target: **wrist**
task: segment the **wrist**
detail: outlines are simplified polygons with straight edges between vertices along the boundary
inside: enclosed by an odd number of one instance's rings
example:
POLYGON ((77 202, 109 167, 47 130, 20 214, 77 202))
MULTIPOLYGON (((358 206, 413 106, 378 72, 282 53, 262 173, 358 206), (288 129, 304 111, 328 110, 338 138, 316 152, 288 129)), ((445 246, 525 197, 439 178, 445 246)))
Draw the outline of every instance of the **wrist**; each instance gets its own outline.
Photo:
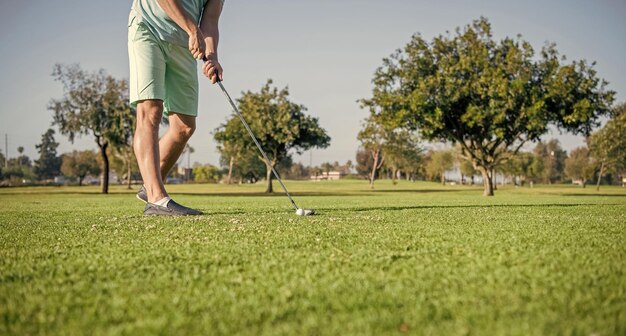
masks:
POLYGON ((218 59, 218 57, 217 52, 211 52, 207 51, 206 56, 205 54, 206 59, 209 59, 213 61, 217 61, 218 59))
POLYGON ((188 25, 185 29, 185 30, 189 37, 193 36, 197 36, 199 29, 197 26, 192 25, 188 25))

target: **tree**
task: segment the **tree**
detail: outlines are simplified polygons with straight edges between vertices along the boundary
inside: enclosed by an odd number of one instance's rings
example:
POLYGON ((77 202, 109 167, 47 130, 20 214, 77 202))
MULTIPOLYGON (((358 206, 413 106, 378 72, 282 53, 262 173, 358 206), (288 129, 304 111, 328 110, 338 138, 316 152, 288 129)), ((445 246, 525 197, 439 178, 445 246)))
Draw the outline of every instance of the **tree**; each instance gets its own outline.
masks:
MULTIPOLYGON (((285 170, 285 177, 291 179, 303 180, 311 178, 310 177, 310 170, 301 163, 294 163, 296 164, 292 164, 290 168, 285 170)), ((281 171, 281 175, 282 177, 282 173, 281 171)))
POLYGON ((102 161, 103 178, 102 183, 102 193, 108 193, 109 175, 109 158, 106 150, 110 145, 115 146, 129 143, 128 135, 133 126, 133 115, 129 105, 127 82, 123 80, 118 80, 109 75, 102 70, 92 73, 84 71, 77 65, 66 66, 56 63, 52 75, 55 80, 62 83, 64 93, 62 99, 53 99, 49 105, 49 109, 54 113, 53 124, 58 126, 60 133, 67 136, 72 144, 76 136, 91 134, 99 148, 102 161))
POLYGON ((74 178, 78 179, 79 186, 82 186, 83 179, 88 175, 97 175, 101 173, 100 165, 98 162, 97 156, 95 152, 89 150, 83 151, 78 151, 74 150, 73 152, 64 154, 60 157, 62 158, 61 171, 66 177, 74 178))
POLYGON ((199 183, 217 183, 221 177, 218 168, 214 166, 210 165, 205 165, 201 166, 193 167, 194 182, 199 183))
POLYGON ((502 167, 503 174, 513 177, 513 182, 517 185, 518 179, 522 187, 527 180, 533 180, 536 178, 541 176, 542 172, 541 170, 536 173, 533 168, 535 164, 536 158, 535 154, 528 152, 519 152, 516 154, 511 156, 511 159, 504 163, 502 167))
POLYGON ((404 171, 407 175, 415 171, 421 160, 421 155, 423 151, 419 144, 418 139, 415 133, 403 128, 396 128, 394 131, 387 134, 387 140, 383 146, 383 152, 386 159, 384 164, 390 171, 392 178, 392 183, 396 184, 396 178, 398 178, 398 173, 404 171))
POLYGON ((351 174, 353 166, 353 162, 351 160, 347 160, 346 162, 341 168, 344 172, 346 174, 351 174))
MULTIPOLYGON (((396 124, 394 119, 386 118, 381 115, 372 114, 364 121, 363 128, 358 134, 357 138, 361 143, 361 148, 367 152, 371 157, 372 163, 367 165, 369 169, 368 177, 370 185, 370 188, 374 189, 374 183, 378 175, 378 171, 383 165, 385 161, 385 153, 384 149, 390 141, 394 141, 394 132, 398 129, 398 125, 396 124)), ((359 159, 357 155, 357 162, 359 159)))
POLYGON ((431 178, 440 177, 441 184, 445 186, 445 172, 452 169, 454 166, 455 158, 454 154, 452 150, 442 150, 438 151, 431 151, 430 159, 426 165, 426 172, 431 178))
POLYGON ((541 170, 536 170, 537 177, 541 178, 544 183, 551 184, 555 182, 563 180, 564 168, 564 162, 567 157, 567 152, 563 150, 558 140, 552 138, 549 142, 545 143, 541 141, 538 142, 534 150, 535 159, 540 161, 536 163, 536 167, 541 167, 541 170))
POLYGON ((623 178, 624 171, 626 170, 626 103, 622 103, 613 110, 612 117, 603 128, 592 134, 587 142, 592 155, 600 165, 596 189, 599 190, 602 177, 607 170, 611 170, 619 176, 623 178))
POLYGON ((9 166, 11 163, 11 161, 14 161, 14 165, 16 165, 19 167, 32 167, 32 163, 30 158, 26 155, 24 155, 24 147, 22 146, 18 146, 17 150, 19 155, 17 156, 19 157, 9 160, 9 166))
POLYGON ((35 145, 40 155, 39 159, 35 161, 35 167, 34 172, 40 180, 51 179, 60 174, 61 158, 57 154, 57 150, 59 143, 55 141, 54 137, 55 131, 52 129, 48 129, 42 136, 41 144, 35 145))
POLYGON ((113 150, 109 152, 110 164, 111 169, 116 172, 126 183, 127 189, 131 189, 132 181, 135 180, 141 179, 138 165, 132 146, 125 146, 123 147, 113 147, 113 150))
POLYGON ((361 176, 369 181, 371 176, 371 172, 373 169, 374 162, 373 158, 368 151, 362 148, 359 148, 356 153, 356 165, 355 167, 357 174, 361 176))
MULTIPOLYGON (((258 93, 249 91, 243 93, 242 97, 237 100, 240 112, 248 122, 252 130, 268 157, 268 162, 258 152, 257 157, 266 164, 266 177, 267 185, 266 192, 271 193, 273 189, 272 182, 272 168, 284 159, 290 156, 292 151, 302 155, 303 151, 313 148, 327 148, 330 143, 330 138, 324 129, 319 124, 318 119, 305 114, 306 107, 290 101, 288 88, 279 89, 271 87, 272 81, 268 80, 258 93)), ((256 150, 247 132, 243 131, 237 116, 233 115, 226 123, 216 130, 214 137, 218 143, 224 144, 228 142, 241 141, 242 145, 239 153, 245 154, 256 150)))
POLYGON ((255 146, 247 139, 249 135, 238 118, 231 118, 214 132, 214 139, 218 144, 217 148, 220 155, 220 159, 222 166, 228 167, 228 172, 226 181, 227 185, 232 183, 232 177, 235 171, 241 171, 244 163, 257 155, 250 145, 255 146))
POLYGON ((599 118, 608 113, 615 92, 605 90, 606 82, 597 78, 595 69, 585 61, 563 64, 554 44, 546 45, 537 59, 531 45, 519 37, 515 39, 505 38, 498 42, 494 41, 490 24, 484 17, 463 28, 457 28, 455 34, 437 36, 429 44, 417 33, 403 49, 391 55, 375 73, 372 98, 362 101, 377 114, 391 114, 400 119, 404 125, 420 131, 420 135, 428 140, 457 143, 461 146, 463 155, 483 174, 485 196, 493 195, 492 175, 495 168, 507 160, 529 141, 536 141, 549 130, 549 125, 555 125, 558 129, 578 134, 588 134, 599 122, 599 118))
POLYGON ((329 179, 329 175, 331 170, 333 170, 333 164, 332 164, 329 162, 325 162, 321 164, 321 168, 326 174, 326 179, 329 179))
POLYGON ((571 152, 569 157, 565 161, 565 171, 567 175, 574 180, 578 179, 582 182, 582 187, 585 188, 587 181, 593 177, 595 170, 596 166, 591 157, 588 148, 584 147, 578 147, 571 152))
POLYGON ((322 174, 323 170, 318 166, 313 166, 315 167, 311 167, 310 170, 311 174, 315 177, 315 180, 318 180, 318 176, 322 174))

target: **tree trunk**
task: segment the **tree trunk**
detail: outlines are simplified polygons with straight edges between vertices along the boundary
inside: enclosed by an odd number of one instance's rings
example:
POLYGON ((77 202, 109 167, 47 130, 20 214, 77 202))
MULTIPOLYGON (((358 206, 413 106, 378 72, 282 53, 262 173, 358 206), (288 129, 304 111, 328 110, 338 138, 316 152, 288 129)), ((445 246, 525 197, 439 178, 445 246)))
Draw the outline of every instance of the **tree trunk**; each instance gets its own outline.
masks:
POLYGON ((474 185, 474 175, 472 175, 471 178, 471 185, 474 185))
POLYGON ((232 182, 232 173, 234 162, 234 158, 232 155, 230 158, 229 164, 229 168, 227 178, 227 184, 231 184, 232 182))
POLYGON ((484 188, 483 196, 494 196, 493 188, 493 184, 492 175, 491 177, 489 173, 493 171, 485 168, 480 168, 481 173, 483 178, 483 182, 484 188))
POLYGON ((266 175, 267 186, 265 192, 267 193, 271 193, 273 192, 272 177, 272 167, 271 165, 266 163, 267 170, 266 175))
POLYGON ((443 171, 441 174, 441 181, 442 185, 446 186, 444 185, 446 184, 445 182, 445 174, 443 171))
POLYGON ((599 191, 601 180, 603 174, 604 168, 604 162, 601 163, 600 171, 598 177, 598 179, 596 187, 596 191, 599 191))
POLYGON ((82 182, 84 178, 84 176, 80 177, 82 176, 78 176, 79 187, 80 186, 82 186, 82 182))
POLYGON ((132 167, 131 158, 128 158, 127 163, 127 178, 128 182, 127 183, 127 189, 131 190, 132 180, 132 175, 131 177, 132 172, 131 167, 132 167))
POLYGON ((376 176, 377 167, 379 158, 378 152, 376 152, 373 159, 375 159, 374 160, 371 173, 370 174, 370 188, 373 189, 374 189, 374 183, 376 176))
POLYGON ((99 145, 101 151, 101 155, 103 162, 103 170, 102 189, 102 193, 104 194, 108 194, 109 180, 109 161, 108 156, 106 152, 106 150, 108 146, 108 142, 103 143, 105 144, 99 145))
POLYGON ((586 188, 586 179, 582 179, 582 187, 585 188, 586 188))
POLYGON ((490 172, 490 173, 492 180, 491 182, 493 190, 497 190, 497 183, 495 173, 495 169, 491 169, 490 172))

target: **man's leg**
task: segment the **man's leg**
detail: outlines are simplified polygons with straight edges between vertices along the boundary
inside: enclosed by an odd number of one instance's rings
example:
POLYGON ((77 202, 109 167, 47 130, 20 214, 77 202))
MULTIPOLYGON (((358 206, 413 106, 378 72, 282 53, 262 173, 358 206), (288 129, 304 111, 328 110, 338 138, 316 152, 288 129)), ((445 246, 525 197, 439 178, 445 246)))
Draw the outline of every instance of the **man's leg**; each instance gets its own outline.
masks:
POLYGON ((153 203, 169 196, 165 190, 161 176, 159 161, 159 142, 158 138, 159 126, 162 117, 163 109, 163 103, 159 100, 145 100, 137 102, 137 123, 134 138, 133 145, 138 164, 147 194, 148 202, 153 203))
POLYGON ((195 131, 196 125, 196 118, 193 116, 186 115, 173 112, 169 112, 169 128, 159 141, 160 163, 161 176, 165 179, 169 172, 177 161, 184 150, 187 142, 195 131))

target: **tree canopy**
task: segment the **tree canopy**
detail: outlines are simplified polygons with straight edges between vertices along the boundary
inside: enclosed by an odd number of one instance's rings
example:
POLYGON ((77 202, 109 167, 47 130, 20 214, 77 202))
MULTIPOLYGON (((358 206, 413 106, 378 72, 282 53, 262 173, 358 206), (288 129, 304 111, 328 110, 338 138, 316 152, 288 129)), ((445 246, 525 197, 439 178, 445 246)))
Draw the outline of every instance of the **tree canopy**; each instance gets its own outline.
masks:
POLYGON ((565 132, 588 134, 599 124, 599 118, 609 112, 615 93, 606 89, 607 82, 598 78, 592 64, 583 61, 565 62, 565 58, 560 56, 554 44, 545 45, 537 57, 531 45, 519 36, 515 39, 507 37, 499 41, 494 40, 490 23, 484 17, 463 28, 457 28, 453 34, 439 35, 429 43, 416 33, 406 46, 392 54, 375 73, 372 97, 362 101, 375 114, 391 114, 405 125, 417 130, 428 140, 457 143, 461 146, 463 155, 483 174, 484 195, 493 195, 492 171, 520 149, 527 141, 537 141, 554 125, 565 132))
POLYGON ((258 152, 252 140, 235 114, 215 131, 214 138, 220 145, 222 154, 228 151, 229 155, 241 158, 252 152, 265 163, 266 167, 267 192, 273 192, 271 168, 276 166, 280 162, 291 155, 291 152, 301 153, 311 148, 327 148, 330 143, 330 138, 325 131, 319 124, 318 118, 304 114, 307 110, 305 106, 290 101, 288 88, 279 89, 271 86, 273 81, 269 79, 259 92, 246 91, 237 101, 240 112, 246 120, 269 159, 268 163, 258 152))
POLYGON ((61 172, 67 177, 73 178, 77 178, 80 186, 84 178, 88 175, 95 175, 100 174, 101 170, 98 162, 96 153, 90 150, 82 151, 78 151, 74 150, 73 152, 64 154, 62 158, 61 172))

